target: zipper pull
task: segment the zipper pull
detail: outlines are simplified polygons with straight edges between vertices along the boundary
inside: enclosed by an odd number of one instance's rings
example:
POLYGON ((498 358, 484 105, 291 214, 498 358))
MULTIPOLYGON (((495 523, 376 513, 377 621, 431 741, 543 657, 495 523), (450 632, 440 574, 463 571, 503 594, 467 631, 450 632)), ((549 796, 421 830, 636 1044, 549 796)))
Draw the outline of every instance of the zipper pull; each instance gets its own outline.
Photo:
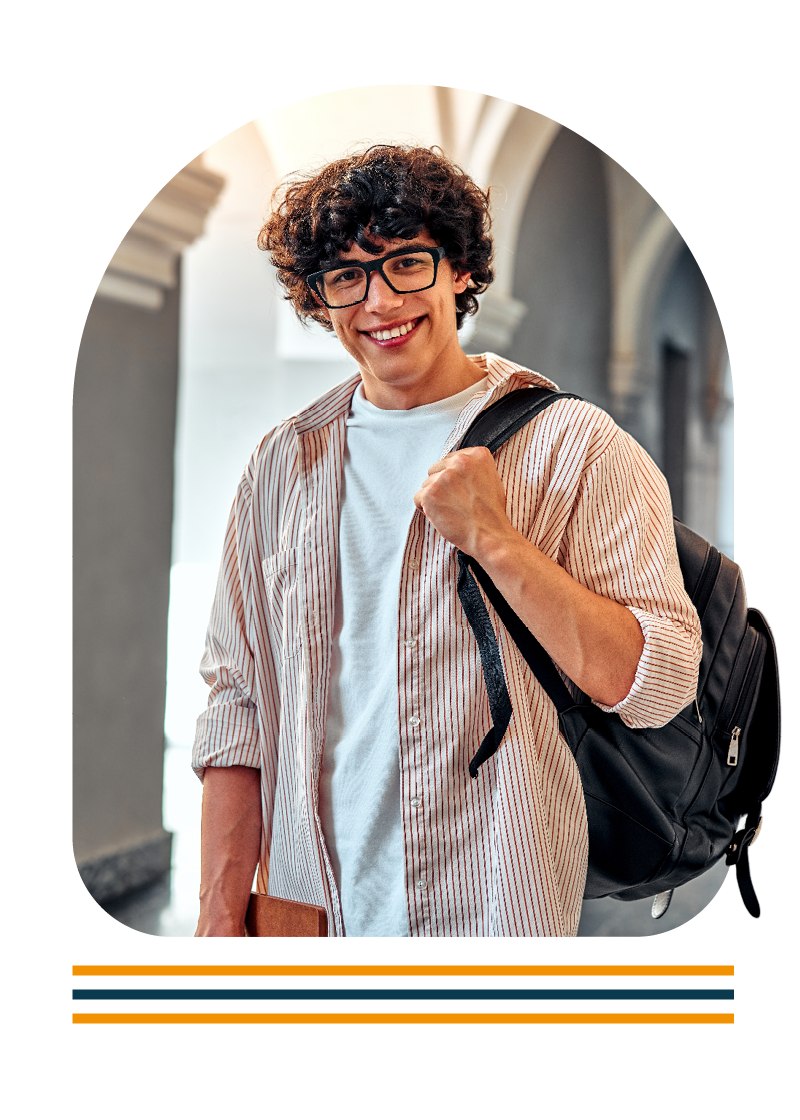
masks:
POLYGON ((741 732, 741 728, 737 726, 733 729, 729 746, 727 761, 728 766, 736 767, 738 760, 739 738, 741 732))
POLYGON ((696 696, 694 701, 699 723, 702 724, 703 721, 701 716, 697 698, 696 696))

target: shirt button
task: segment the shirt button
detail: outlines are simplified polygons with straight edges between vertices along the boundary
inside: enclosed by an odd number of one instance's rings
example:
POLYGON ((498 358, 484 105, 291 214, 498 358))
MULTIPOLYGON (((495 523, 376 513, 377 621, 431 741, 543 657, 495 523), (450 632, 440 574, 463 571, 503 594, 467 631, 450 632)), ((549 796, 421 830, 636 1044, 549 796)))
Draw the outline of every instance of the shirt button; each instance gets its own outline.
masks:
POLYGON ((415 796, 410 799, 410 803, 411 807, 415 808, 419 808, 422 803, 422 798, 419 796, 415 796))
POLYGON ((421 721, 418 716, 412 716, 409 720, 409 725, 415 728, 420 726, 421 721))
POLYGON ((411 570, 415 570, 419 569, 420 564, 418 559, 413 558, 409 560, 408 566, 411 570))
POLYGON ((417 888, 422 891, 426 890, 428 885, 426 880, 424 878, 420 878, 417 882, 417 888))
POLYGON ((417 639, 409 639, 405 640, 404 644, 408 649, 412 649, 416 647, 417 643, 417 639))

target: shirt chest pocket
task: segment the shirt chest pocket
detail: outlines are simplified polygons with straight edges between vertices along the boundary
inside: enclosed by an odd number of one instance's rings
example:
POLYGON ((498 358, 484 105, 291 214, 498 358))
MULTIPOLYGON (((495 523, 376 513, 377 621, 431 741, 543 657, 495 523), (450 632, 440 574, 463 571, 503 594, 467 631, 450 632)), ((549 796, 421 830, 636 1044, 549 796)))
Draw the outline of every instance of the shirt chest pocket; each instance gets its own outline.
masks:
POLYGON ((265 621, 276 656, 286 659, 295 656, 301 649, 301 631, 302 599, 299 576, 298 549, 292 548, 266 557, 262 562, 262 569, 264 585, 265 621))

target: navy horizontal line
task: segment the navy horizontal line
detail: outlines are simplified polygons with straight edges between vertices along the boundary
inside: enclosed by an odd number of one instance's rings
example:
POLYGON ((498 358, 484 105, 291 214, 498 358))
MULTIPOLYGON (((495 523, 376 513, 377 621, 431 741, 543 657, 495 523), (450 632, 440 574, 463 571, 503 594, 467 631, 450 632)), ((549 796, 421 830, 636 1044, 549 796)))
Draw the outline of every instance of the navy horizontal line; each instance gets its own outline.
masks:
POLYGON ((733 1000, 733 989, 514 989, 329 989, 217 989, 74 989, 74 1000, 733 1000))

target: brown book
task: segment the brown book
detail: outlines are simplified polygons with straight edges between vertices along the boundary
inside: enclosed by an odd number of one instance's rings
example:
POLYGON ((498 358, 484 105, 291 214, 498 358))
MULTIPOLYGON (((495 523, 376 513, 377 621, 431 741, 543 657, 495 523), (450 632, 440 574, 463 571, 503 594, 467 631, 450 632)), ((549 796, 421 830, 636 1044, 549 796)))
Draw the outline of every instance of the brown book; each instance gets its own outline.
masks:
POLYGON ((327 914, 324 907, 291 901, 259 893, 251 892, 245 923, 247 935, 258 937, 327 937, 327 914))

